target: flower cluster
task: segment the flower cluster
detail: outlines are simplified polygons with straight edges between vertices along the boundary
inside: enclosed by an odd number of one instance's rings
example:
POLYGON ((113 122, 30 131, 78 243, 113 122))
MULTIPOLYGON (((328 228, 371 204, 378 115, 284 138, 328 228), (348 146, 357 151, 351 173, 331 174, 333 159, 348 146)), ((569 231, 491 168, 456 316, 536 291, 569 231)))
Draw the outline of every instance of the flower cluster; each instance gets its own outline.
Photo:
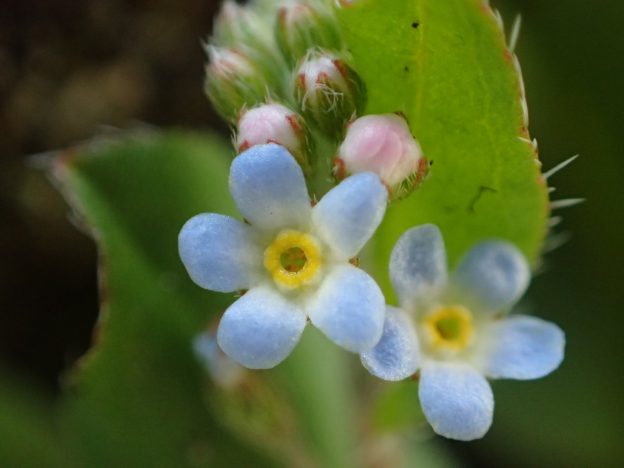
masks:
POLYGON ((564 335, 556 325, 525 315, 506 315, 527 289, 531 273, 525 257, 513 244, 500 240, 486 240, 472 247, 449 276, 443 236, 435 225, 412 227, 397 241, 389 260, 391 281, 399 299, 398 307, 388 305, 376 281, 360 267, 357 256, 382 222, 388 203, 410 195, 425 179, 429 165, 403 114, 362 115, 367 94, 364 82, 346 58, 335 20, 323 2, 292 2, 281 7, 272 22, 250 8, 227 1, 215 26, 215 37, 207 48, 211 61, 207 69, 206 90, 217 111, 233 125, 236 155, 230 167, 229 188, 243 220, 213 213, 197 214, 182 227, 179 237, 179 254, 192 280, 204 289, 240 295, 223 314, 215 335, 202 335, 195 342, 196 351, 215 378, 226 381, 240 370, 218 352, 249 369, 269 369, 283 361, 296 346, 308 321, 339 346, 358 355, 364 367, 372 374, 389 382, 418 376, 420 401, 426 417, 436 433, 453 439, 470 440, 484 436, 492 422, 494 400, 487 378, 535 379, 556 370, 563 358, 564 335), (325 191, 323 175, 333 175, 334 185, 317 202, 316 195, 325 191))
POLYGON ((312 207, 302 169, 282 145, 266 144, 251 147, 233 160, 229 188, 246 223, 214 213, 196 215, 185 224, 179 235, 179 253, 192 279, 203 288, 221 292, 247 291, 226 310, 217 330, 217 343, 229 357, 248 368, 269 369, 284 360, 296 345, 308 320, 339 346, 361 355, 362 364, 374 375, 386 380, 402 380, 420 371, 420 397, 424 413, 436 432, 450 438, 469 440, 483 436, 492 422, 493 395, 485 377, 527 379, 542 377, 558 367, 563 357, 564 335, 557 326, 523 314, 502 318, 527 288, 530 273, 524 256, 509 243, 488 240, 471 248, 449 279, 442 236, 433 224, 408 230, 398 241, 390 258, 390 274, 401 308, 386 306, 381 290, 370 276, 350 262, 373 234, 383 218, 388 198, 387 189, 376 175, 367 171, 346 178, 312 207))

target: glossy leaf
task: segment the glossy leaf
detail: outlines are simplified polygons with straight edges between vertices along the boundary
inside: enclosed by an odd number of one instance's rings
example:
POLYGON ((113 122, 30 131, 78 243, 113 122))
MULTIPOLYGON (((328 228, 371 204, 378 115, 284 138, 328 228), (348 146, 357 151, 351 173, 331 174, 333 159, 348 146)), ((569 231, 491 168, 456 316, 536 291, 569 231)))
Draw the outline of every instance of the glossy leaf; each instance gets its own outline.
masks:
POLYGON ((10 467, 33 468, 43 467, 58 468, 71 468, 81 466, 75 452, 68 447, 58 429, 55 419, 56 413, 51 401, 46 401, 42 396, 22 382, 16 382, 7 374, 3 372, 0 376, 0 465, 10 467))
POLYGON ((226 433, 202 402, 203 373, 192 353, 191 338, 204 327, 210 318, 220 313, 231 297, 201 290, 190 281, 178 258, 177 237, 180 227, 191 216, 204 211, 233 212, 227 188, 228 149, 216 138, 185 134, 139 134, 108 141, 97 141, 60 156, 54 167, 54 176, 86 228, 97 240, 100 258, 100 293, 102 305, 94 346, 74 374, 74 384, 66 399, 63 426, 90 466, 220 466, 263 465, 263 458, 226 433))
POLYGON ((541 176, 535 148, 530 142, 524 114, 521 80, 499 24, 486 2, 479 0, 387 0, 361 0, 337 10, 343 34, 355 66, 367 85, 369 99, 366 113, 403 112, 431 165, 429 175, 422 187, 409 198, 392 206, 376 238, 377 272, 385 277, 385 292, 390 291, 385 268, 390 250, 399 236, 410 226, 427 223, 437 224, 443 231, 451 264, 475 242, 488 238, 502 238, 515 243, 533 263, 537 262, 545 234, 548 211, 546 186, 541 176))

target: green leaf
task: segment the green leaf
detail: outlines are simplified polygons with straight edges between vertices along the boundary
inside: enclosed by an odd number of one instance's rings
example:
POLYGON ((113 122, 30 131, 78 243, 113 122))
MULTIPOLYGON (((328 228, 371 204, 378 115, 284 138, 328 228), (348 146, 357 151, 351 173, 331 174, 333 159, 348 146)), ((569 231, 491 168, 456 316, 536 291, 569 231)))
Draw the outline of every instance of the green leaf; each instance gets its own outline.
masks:
POLYGON ((47 401, 40 395, 22 382, 16 382, 3 372, 0 376, 0 459, 2 466, 28 468, 48 467, 69 468, 79 466, 74 454, 70 453, 64 445, 64 442, 57 429, 55 419, 55 412, 51 401, 47 401))
MULTIPOLYGON (((355 398, 349 368, 357 358, 337 348, 311 326, 290 358, 275 372, 247 372, 240 389, 224 389, 208 384, 191 351, 191 339, 212 319, 217 319, 235 297, 203 290, 192 283, 178 259, 177 235, 184 222, 196 213, 210 211, 236 215, 227 185, 229 161, 222 156, 230 151, 215 139, 194 135, 176 134, 139 136, 87 146, 59 159, 54 172, 63 192, 96 239, 100 248, 103 304, 96 344, 76 374, 76 394, 67 397, 66 431, 94 466, 142 465, 153 466, 246 466, 254 453, 224 433, 230 430, 240 440, 287 465, 311 463, 320 466, 354 466, 356 444, 355 398)), ((255 457, 252 465, 261 466, 262 460, 255 457)))
POLYGON ((318 466, 357 467, 355 455, 357 444, 356 421, 357 393, 354 384, 354 374, 352 367, 356 357, 338 347, 312 326, 308 326, 301 340, 290 357, 278 369, 278 378, 285 391, 285 397, 292 401, 296 411, 308 450, 318 466))
POLYGON ((207 211, 232 212, 233 204, 227 192, 228 149, 221 141, 211 137, 175 133, 171 134, 140 134, 111 141, 95 142, 62 155, 55 164, 54 174, 66 196, 97 241, 100 255, 101 310, 95 346, 83 360, 71 392, 66 399, 64 425, 89 466, 220 466, 263 465, 263 458, 227 434, 208 411, 202 400, 203 374, 192 353, 191 338, 206 325, 210 317, 220 314, 231 298, 202 290, 191 282, 178 258, 177 235, 184 222, 197 213, 207 211))
POLYGON ((353 365, 358 361, 357 357, 333 344, 317 329, 310 325, 305 330, 301 339, 289 357, 276 368, 268 371, 248 371, 238 386, 220 390, 212 389, 207 397, 213 405, 220 408, 219 415, 235 432, 288 466, 326 466, 346 468, 358 466, 358 409, 361 413, 359 397, 354 381, 353 365))
POLYGON ((487 3, 480 0, 383 0, 362 0, 338 10, 339 22, 356 69, 366 82, 369 98, 366 113, 404 112, 431 165, 429 176, 421 188, 409 198, 391 206, 375 240, 378 279, 384 278, 385 293, 390 293, 386 271, 389 252, 399 236, 411 226, 433 222, 443 231, 451 264, 476 242, 488 238, 506 239, 517 245, 533 263, 537 262, 546 231, 548 208, 546 185, 541 177, 536 152, 530 141, 524 119, 521 80, 500 28, 487 3))
POLYGON ((421 409, 418 394, 418 383, 409 379, 399 382, 392 382, 385 385, 380 395, 375 403, 372 421, 376 428, 381 431, 393 431, 399 429, 406 429, 422 423, 425 419, 421 409))

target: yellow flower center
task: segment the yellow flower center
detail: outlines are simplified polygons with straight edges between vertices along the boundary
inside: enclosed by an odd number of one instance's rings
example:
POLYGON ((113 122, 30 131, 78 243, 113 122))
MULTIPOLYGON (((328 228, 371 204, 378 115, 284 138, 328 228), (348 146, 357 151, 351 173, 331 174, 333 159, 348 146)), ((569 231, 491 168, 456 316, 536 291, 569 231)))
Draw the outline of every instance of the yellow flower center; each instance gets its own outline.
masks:
POLYGON ((423 325, 424 331, 430 345, 434 350, 445 351, 453 351, 457 352, 462 350, 471 343, 474 336, 474 328, 472 315, 468 309, 458 305, 440 307, 424 318, 423 325))
POLYGON ((280 232, 272 243, 266 249, 264 253, 264 265, 278 285, 290 289, 294 289, 310 283, 315 279, 321 266, 321 255, 320 248, 316 240, 310 235, 294 230, 285 230, 280 232))

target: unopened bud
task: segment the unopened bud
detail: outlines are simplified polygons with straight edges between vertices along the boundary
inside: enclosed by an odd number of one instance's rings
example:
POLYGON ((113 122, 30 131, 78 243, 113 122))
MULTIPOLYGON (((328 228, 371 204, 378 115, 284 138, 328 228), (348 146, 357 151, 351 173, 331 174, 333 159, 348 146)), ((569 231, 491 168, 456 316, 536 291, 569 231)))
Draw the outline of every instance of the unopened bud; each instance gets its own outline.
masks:
POLYGON ((259 2, 243 6, 234 0, 225 0, 214 22, 213 29, 212 41, 220 46, 242 48, 249 47, 253 49, 259 49, 274 48, 273 29, 273 15, 261 10, 259 2))
POLYGON ((394 199, 403 198, 408 195, 416 188, 426 175, 428 166, 427 161, 423 156, 420 146, 411 134, 404 117, 394 114, 368 115, 355 120, 348 128, 345 139, 339 148, 334 168, 335 175, 339 178, 355 173, 368 171, 376 173, 389 189, 394 199))
POLYGON ((269 87, 274 88, 273 91, 280 90, 285 86, 284 77, 289 71, 274 38, 274 16, 275 6, 267 2, 251 2, 244 6, 233 0, 227 0, 223 4, 214 24, 211 43, 222 47, 235 49, 250 59, 261 71, 269 87))
POLYGON ((304 60, 298 70, 295 85, 295 98, 299 104, 303 115, 311 120, 321 129, 333 137, 339 137, 342 133, 344 125, 353 115, 362 111, 365 103, 365 86, 355 71, 342 60, 336 56, 325 52, 311 52, 304 60))
POLYGON ((294 156, 305 171, 309 171, 310 137, 302 117, 293 111, 280 104, 265 104, 244 112, 240 118, 238 125, 235 145, 239 153, 255 145, 270 143, 274 143, 282 145, 294 156))
POLYGON ((238 51, 212 46, 208 46, 209 63, 206 68, 205 91, 217 112, 225 119, 231 122, 235 122, 239 112, 244 106, 252 106, 265 100, 266 85, 262 75, 255 63, 238 51))
POLYGON ((331 11, 320 3, 316 4, 300 2, 293 2, 279 8, 275 29, 275 36, 278 44, 286 59, 292 64, 304 57, 307 51, 312 48, 340 49, 341 45, 340 36, 336 20, 331 11))
POLYGON ((249 10, 245 7, 233 0, 228 0, 223 3, 219 12, 214 22, 213 29, 213 40, 221 45, 237 46, 240 41, 245 39, 246 35, 247 24, 250 20, 249 10))

